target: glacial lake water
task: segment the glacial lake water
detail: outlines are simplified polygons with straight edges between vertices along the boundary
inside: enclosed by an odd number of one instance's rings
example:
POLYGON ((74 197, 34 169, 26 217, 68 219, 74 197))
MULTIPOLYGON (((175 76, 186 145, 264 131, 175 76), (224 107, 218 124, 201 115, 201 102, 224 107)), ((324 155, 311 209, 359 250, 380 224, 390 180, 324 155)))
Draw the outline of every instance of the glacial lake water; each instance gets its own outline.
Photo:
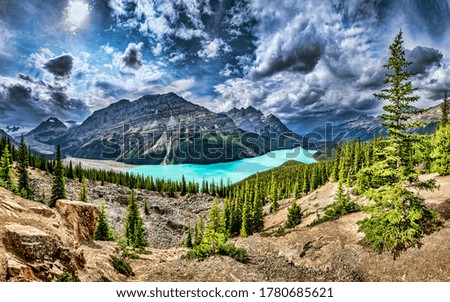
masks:
POLYGON ((153 176, 153 178, 161 178, 175 180, 180 180, 184 174, 186 181, 195 181, 201 183, 204 178, 210 183, 213 179, 217 184, 222 178, 225 184, 229 180, 233 183, 240 181, 255 173, 265 171, 278 166, 290 160, 295 160, 304 163, 314 163, 313 154, 316 152, 312 150, 307 150, 300 148, 273 151, 261 156, 223 163, 218 163, 205 165, 193 164, 165 165, 144 165, 135 167, 126 171, 147 176, 153 176))

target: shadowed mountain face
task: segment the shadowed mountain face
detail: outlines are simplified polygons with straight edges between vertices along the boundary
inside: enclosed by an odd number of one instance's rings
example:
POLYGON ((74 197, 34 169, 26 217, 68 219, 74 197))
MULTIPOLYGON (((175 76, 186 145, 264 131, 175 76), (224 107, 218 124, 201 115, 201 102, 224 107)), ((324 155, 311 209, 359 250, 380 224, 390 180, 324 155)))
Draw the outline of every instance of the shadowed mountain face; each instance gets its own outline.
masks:
MULTIPOLYGON (((65 154, 76 157, 98 159, 112 159, 134 164, 206 163, 210 163, 228 161, 261 155, 269 151, 284 148, 284 142, 278 144, 278 140, 241 129, 226 114, 216 114, 201 106, 189 102, 173 93, 161 95, 146 95, 133 102, 122 100, 94 113, 79 126, 70 129, 61 136, 58 140, 65 154)), ((288 147, 292 147, 294 142, 290 142, 288 147)))
POLYGON ((38 151, 43 154, 53 154, 55 150, 53 143, 54 143, 54 140, 61 136, 68 129, 65 124, 55 117, 52 117, 44 121, 37 127, 24 135, 24 142, 28 145, 34 150, 38 151))
POLYGON ((4 130, 0 129, 0 138, 5 137, 11 141, 14 141, 12 137, 5 132, 4 130))

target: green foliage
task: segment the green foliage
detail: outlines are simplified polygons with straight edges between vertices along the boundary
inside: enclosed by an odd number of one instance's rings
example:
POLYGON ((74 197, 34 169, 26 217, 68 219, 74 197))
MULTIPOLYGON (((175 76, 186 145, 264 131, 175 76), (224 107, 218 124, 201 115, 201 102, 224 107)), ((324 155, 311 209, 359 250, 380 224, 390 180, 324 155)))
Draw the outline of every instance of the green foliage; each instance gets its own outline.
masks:
POLYGON ((64 176, 65 174, 65 170, 64 166, 62 162, 62 158, 60 146, 58 144, 57 151, 55 161, 55 165, 53 173, 53 177, 52 192, 51 198, 49 204, 50 207, 55 207, 56 205, 56 201, 60 199, 65 199, 66 197, 65 180, 64 176))
POLYGON ((433 146, 433 150, 431 154, 431 157, 433 161, 431 169, 433 172, 437 172, 441 175, 450 175, 450 124, 439 127, 436 132, 431 141, 431 145, 433 146))
POLYGON ((291 205, 288 209, 287 220, 286 227, 288 228, 292 228, 301 223, 303 214, 302 216, 301 208, 297 203, 296 201, 293 201, 291 205))
POLYGON ((65 271, 59 275, 56 279, 55 282, 79 282, 80 280, 73 276, 73 275, 66 271, 65 271))
POLYGON ((389 88, 383 89, 381 93, 374 95, 378 98, 389 101, 388 105, 384 106, 385 113, 382 118, 390 136, 376 146, 374 153, 377 158, 373 166, 364 168, 358 175, 358 189, 375 202, 363 209, 370 216, 359 222, 361 231, 365 233, 365 241, 372 246, 375 251, 380 252, 384 250, 391 251, 395 258, 400 251, 418 243, 421 236, 436 229, 438 222, 435 213, 423 205, 421 198, 410 191, 406 187, 411 187, 432 189, 437 187, 433 181, 421 182, 415 167, 416 163, 413 155, 416 144, 420 144, 422 140, 421 136, 408 132, 411 128, 424 126, 421 122, 410 122, 412 117, 424 111, 415 108, 411 104, 420 98, 412 94, 415 90, 409 80, 410 73, 404 69, 412 63, 406 61, 403 49, 402 31, 401 30, 390 47, 391 53, 388 63, 385 67, 393 72, 386 75, 385 83, 390 84, 389 88))
POLYGON ((88 192, 86 184, 85 178, 82 178, 82 180, 79 193, 79 200, 83 202, 87 202, 88 200, 88 192))
POLYGON ((135 275, 130 265, 124 258, 112 255, 111 256, 111 262, 113 266, 119 273, 124 275, 127 276, 133 276, 135 275))
POLYGON ((310 224, 308 226, 312 227, 325 222, 335 220, 349 213, 359 211, 359 206, 355 202, 351 201, 350 197, 349 192, 345 193, 344 191, 342 182, 339 182, 338 189, 334 198, 334 202, 325 208, 324 216, 321 217, 315 220, 310 224))
POLYGON ((439 127, 440 126, 441 127, 447 126, 449 123, 450 104, 449 103, 447 97, 447 92, 445 92, 444 101, 441 105, 442 114, 439 127))
POLYGON ((94 240, 105 241, 114 241, 115 236, 114 235, 113 231, 112 231, 106 218, 107 216, 105 210, 104 202, 103 204, 102 202, 100 209, 99 217, 96 228, 94 232, 94 240))
POLYGON ((421 197, 414 194, 399 183, 393 186, 386 186, 377 190, 371 189, 366 195, 376 203, 365 207, 364 211, 371 215, 370 216, 358 222, 360 231, 364 232, 365 236, 365 241, 371 245, 375 251, 380 252, 385 250, 390 251, 396 256, 403 250, 411 246, 418 244, 420 239, 423 235, 428 234, 435 230, 439 223, 436 213, 425 206, 421 197))
POLYGON ((14 181, 12 166, 10 159, 11 156, 9 150, 8 146, 5 146, 4 150, 3 148, 3 153, 0 159, 0 184, 6 188, 12 191, 15 191, 17 187, 14 181))
POLYGON ((193 248, 194 245, 193 244, 192 234, 191 229, 191 225, 189 221, 188 226, 188 232, 185 242, 185 247, 189 248, 193 248))
POLYGON ((148 201, 144 201, 144 213, 145 215, 149 215, 150 213, 148 205, 148 201))
POLYGON ((30 186, 30 182, 28 174, 29 158, 28 149, 24 141, 23 134, 19 145, 17 163, 18 163, 17 167, 19 175, 18 190, 20 195, 25 198, 32 198, 32 191, 30 186))
POLYGON ((148 244, 145 238, 145 234, 142 217, 140 216, 140 212, 136 197, 134 190, 132 190, 131 193, 127 210, 127 215, 125 219, 125 225, 124 236, 126 240, 127 245, 137 249, 145 248, 148 244))

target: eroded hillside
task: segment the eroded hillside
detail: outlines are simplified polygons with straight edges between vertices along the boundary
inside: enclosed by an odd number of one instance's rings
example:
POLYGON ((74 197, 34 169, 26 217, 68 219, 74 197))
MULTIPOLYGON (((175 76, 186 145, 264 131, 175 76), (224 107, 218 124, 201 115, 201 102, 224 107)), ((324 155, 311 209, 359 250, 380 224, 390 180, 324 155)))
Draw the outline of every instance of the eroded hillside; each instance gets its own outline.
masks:
MULTIPOLYGON (((438 231, 422 239, 420 247, 411 248, 401 254, 395 262, 391 254, 376 254, 364 244, 356 223, 365 215, 357 212, 312 228, 305 226, 322 213, 324 207, 332 202, 336 184, 329 184, 298 200, 307 218, 294 229, 279 231, 286 221, 287 207, 292 200, 285 200, 276 214, 266 214, 264 232, 245 238, 233 238, 237 246, 247 248, 250 262, 243 264, 228 257, 214 256, 205 261, 189 260, 184 257, 188 250, 181 246, 185 231, 183 227, 173 227, 178 224, 185 226, 189 218, 195 219, 199 213, 205 213, 210 205, 209 197, 192 196, 187 198, 171 199, 152 192, 137 192, 141 199, 147 198, 153 207, 152 212, 145 220, 151 247, 137 259, 129 259, 135 275, 127 277, 115 271, 110 260, 111 255, 120 255, 122 249, 115 243, 92 241, 92 234, 100 200, 105 200, 110 221, 116 231, 120 233, 126 206, 128 189, 111 185, 89 184, 91 203, 60 201, 54 210, 42 204, 20 198, 0 187, 0 262, 0 278, 4 281, 52 281, 65 270, 71 272, 82 281, 100 281, 108 279, 114 281, 450 281, 450 221, 450 177, 435 177, 440 185, 440 191, 419 193, 426 198, 426 203, 439 213, 444 222, 438 231)), ((68 181, 68 197, 75 200, 77 192, 77 183, 68 181)), ((50 181, 47 176, 32 172, 33 181, 44 184, 50 181)))

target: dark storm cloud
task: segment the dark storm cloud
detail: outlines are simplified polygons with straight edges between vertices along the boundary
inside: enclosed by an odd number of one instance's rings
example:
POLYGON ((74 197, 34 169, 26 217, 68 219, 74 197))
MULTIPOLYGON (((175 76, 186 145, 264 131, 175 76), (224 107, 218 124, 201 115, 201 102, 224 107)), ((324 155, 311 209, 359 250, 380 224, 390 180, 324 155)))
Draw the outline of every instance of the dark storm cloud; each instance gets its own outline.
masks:
POLYGON ((56 77, 64 77, 69 76, 71 72, 73 67, 73 57, 70 55, 61 55, 61 56, 51 59, 44 64, 44 69, 48 71, 54 75, 56 77))
POLYGON ((100 89, 103 95, 103 96, 108 97, 108 96, 113 97, 119 97, 127 92, 123 87, 115 85, 115 84, 105 81, 98 81, 93 85, 97 88, 100 89))
POLYGON ((142 65, 142 61, 141 44, 136 45, 138 44, 131 43, 127 49, 126 50, 122 59, 125 66, 130 67, 128 68, 139 69, 142 65))
POLYGON ((260 78, 272 75, 281 71, 288 71, 308 73, 314 69, 323 54, 324 45, 320 41, 316 41, 312 44, 306 45, 301 42, 303 41, 298 41, 299 44, 285 52, 279 51, 281 52, 276 54, 267 62, 267 66, 263 68, 254 70, 251 74, 254 78, 260 78))
POLYGON ((406 57, 408 61, 413 63, 408 67, 409 71, 416 74, 421 75, 425 74, 430 67, 437 65, 441 62, 443 58, 443 54, 439 50, 432 48, 417 46, 411 51, 406 51, 406 57))
POLYGON ((41 81, 32 81, 28 75, 22 74, 16 79, 8 78, 9 84, 0 84, 0 117, 4 123, 8 123, 14 125, 27 125, 36 123, 50 116, 57 116, 63 119, 72 119, 89 114, 89 109, 83 101, 79 99, 73 98, 67 95, 67 86, 53 86, 41 81))

